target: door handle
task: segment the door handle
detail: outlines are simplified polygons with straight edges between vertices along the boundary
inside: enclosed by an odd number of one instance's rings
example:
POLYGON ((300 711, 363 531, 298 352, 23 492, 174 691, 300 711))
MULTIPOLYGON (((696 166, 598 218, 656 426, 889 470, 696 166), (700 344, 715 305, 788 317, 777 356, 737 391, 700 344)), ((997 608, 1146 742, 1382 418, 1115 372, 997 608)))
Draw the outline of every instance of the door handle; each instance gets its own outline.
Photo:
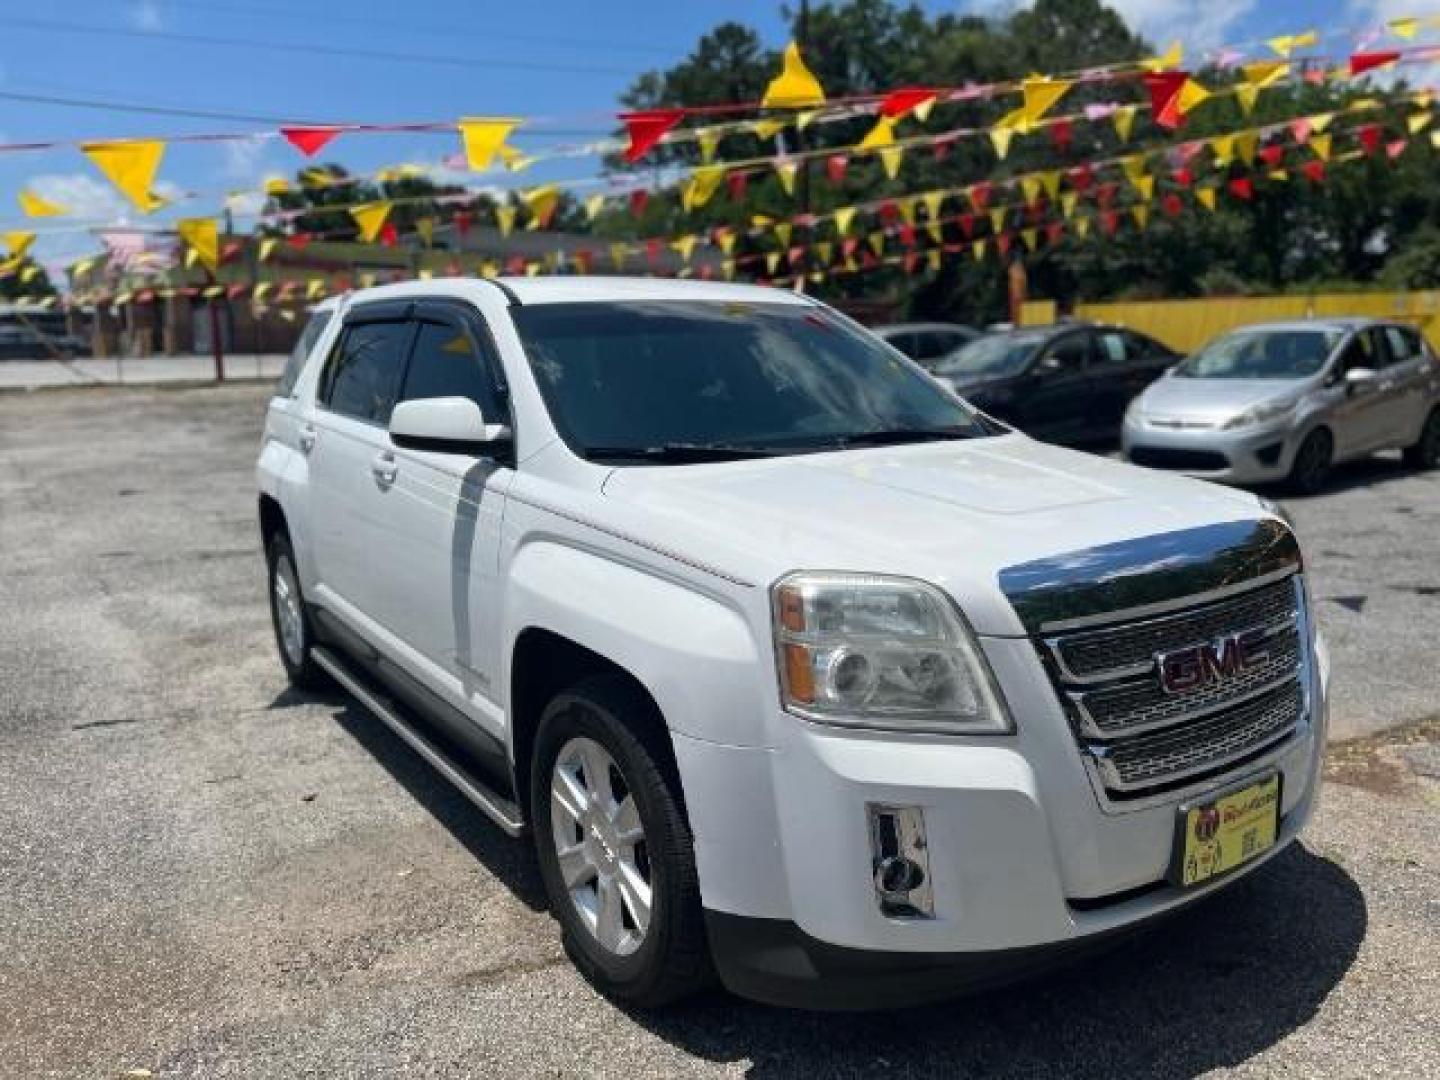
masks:
POLYGON ((313 449, 315 445, 317 437, 317 432, 313 425, 306 424, 301 427, 298 437, 298 445, 301 452, 308 455, 313 449))
POLYGON ((382 451, 372 460, 371 467, 372 474, 379 485, 383 487, 387 487, 394 482, 398 471, 398 465, 391 451, 382 451))

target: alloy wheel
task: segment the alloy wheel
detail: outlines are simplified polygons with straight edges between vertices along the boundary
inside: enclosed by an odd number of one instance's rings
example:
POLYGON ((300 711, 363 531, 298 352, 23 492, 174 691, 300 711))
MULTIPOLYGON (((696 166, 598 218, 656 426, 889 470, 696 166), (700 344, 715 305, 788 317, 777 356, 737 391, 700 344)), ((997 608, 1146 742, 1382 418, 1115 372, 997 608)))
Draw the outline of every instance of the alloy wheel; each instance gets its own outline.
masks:
POLYGON ((552 838, 560 874, 579 919, 604 949, 619 956, 629 956, 641 947, 650 926, 653 901, 651 868, 645 834, 636 801, 613 757, 596 740, 576 736, 565 743, 556 758, 551 777, 551 812, 552 838))
POLYGON ((272 586, 274 596, 276 617, 281 645, 287 658, 293 666, 298 667, 304 662, 304 630, 303 615, 300 604, 300 593, 292 564, 287 556, 282 554, 277 558, 272 586))

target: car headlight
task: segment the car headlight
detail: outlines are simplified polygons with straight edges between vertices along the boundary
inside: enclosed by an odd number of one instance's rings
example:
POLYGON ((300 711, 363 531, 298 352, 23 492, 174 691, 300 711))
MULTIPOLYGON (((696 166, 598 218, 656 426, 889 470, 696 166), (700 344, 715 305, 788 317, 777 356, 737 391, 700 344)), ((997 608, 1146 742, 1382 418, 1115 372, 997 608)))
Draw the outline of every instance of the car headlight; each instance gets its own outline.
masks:
POLYGON ((841 573, 797 573, 780 580, 773 589, 773 617, 783 704, 787 711, 813 721, 838 725, 908 731, 997 734, 1013 730, 976 640, 949 599, 935 587, 912 579, 841 573))
POLYGON ((1256 425, 1292 415, 1299 403, 1293 399, 1259 404, 1224 422, 1221 426, 1223 430, 1227 430, 1256 425))

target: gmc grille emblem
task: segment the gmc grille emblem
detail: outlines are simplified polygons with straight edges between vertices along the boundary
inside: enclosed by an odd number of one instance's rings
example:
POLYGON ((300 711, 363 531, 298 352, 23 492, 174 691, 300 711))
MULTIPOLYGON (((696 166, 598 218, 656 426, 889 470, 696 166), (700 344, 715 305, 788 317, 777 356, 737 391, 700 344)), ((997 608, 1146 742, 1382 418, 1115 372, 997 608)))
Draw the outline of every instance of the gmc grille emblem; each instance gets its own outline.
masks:
POLYGON ((1213 683, 1224 681, 1264 664, 1271 656, 1266 629, 1257 627, 1220 637, 1213 641, 1155 655, 1161 685, 1164 691, 1171 694, 1189 692, 1213 683))

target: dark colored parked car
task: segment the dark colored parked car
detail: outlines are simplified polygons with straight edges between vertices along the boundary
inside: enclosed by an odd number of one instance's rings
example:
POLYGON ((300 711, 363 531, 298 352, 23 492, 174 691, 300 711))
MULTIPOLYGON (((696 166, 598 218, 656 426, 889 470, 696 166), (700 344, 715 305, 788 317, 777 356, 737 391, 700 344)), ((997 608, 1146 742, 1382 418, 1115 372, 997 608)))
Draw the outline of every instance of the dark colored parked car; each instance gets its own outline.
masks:
POLYGON ((961 324, 947 323, 907 323, 873 328, 874 333, 928 370, 933 372, 936 364, 942 359, 980 336, 979 331, 961 324))
POLYGON ((1153 338, 1122 328, 1077 324, 1062 325, 1020 329, 985 336, 950 354, 933 367, 933 373, 981 410, 1037 438, 1060 443, 1090 443, 1118 439, 1128 403, 1181 357, 1153 338))

